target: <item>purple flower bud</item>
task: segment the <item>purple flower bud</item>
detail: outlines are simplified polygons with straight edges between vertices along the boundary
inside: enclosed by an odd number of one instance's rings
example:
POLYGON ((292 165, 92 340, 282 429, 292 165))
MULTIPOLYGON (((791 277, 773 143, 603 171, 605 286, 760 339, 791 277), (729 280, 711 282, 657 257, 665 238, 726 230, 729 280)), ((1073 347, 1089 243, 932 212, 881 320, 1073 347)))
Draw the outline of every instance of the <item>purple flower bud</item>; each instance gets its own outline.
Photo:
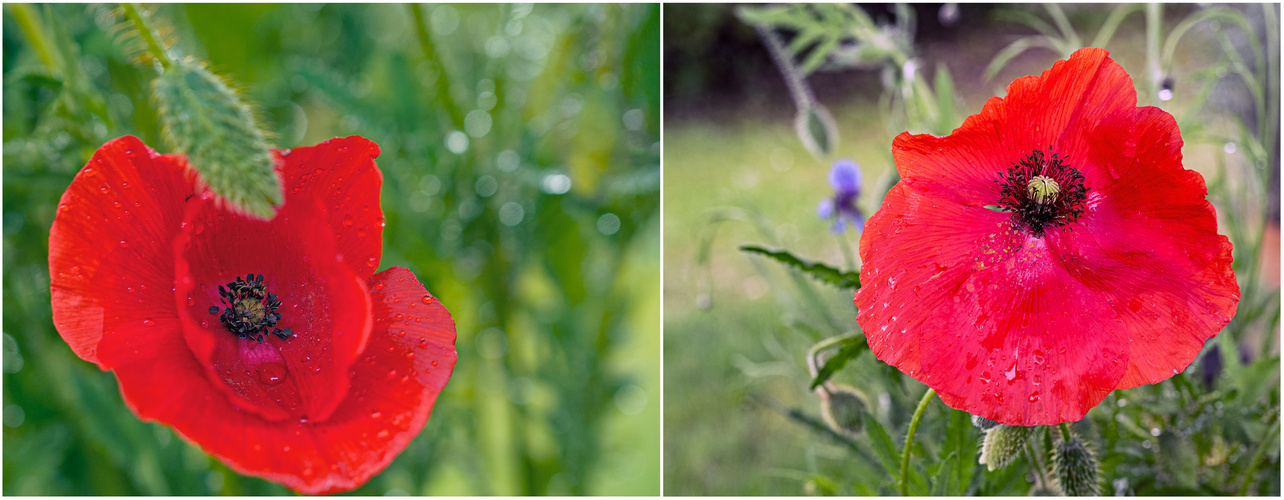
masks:
POLYGON ((835 192, 832 198, 822 200, 818 206, 817 211, 818 217, 822 219, 833 219, 834 223, 831 229, 833 233, 840 234, 845 231, 849 223, 857 231, 862 231, 864 226, 864 218, 855 203, 861 192, 862 176, 860 168, 853 160, 841 159, 834 163, 829 176, 829 181, 835 192))

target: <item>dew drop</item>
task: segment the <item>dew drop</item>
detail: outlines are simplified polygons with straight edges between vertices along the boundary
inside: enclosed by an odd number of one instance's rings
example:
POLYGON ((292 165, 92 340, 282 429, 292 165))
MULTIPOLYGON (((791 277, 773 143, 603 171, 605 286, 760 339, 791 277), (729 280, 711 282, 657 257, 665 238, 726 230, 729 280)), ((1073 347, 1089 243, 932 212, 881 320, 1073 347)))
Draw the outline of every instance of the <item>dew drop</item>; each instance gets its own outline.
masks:
POLYGON ((143 320, 143 325, 148 327, 153 326, 155 325, 155 321, 151 318, 147 318, 143 320))
POLYGON ((387 430, 381 430, 377 433, 377 437, 381 439, 386 439, 390 434, 391 433, 387 430))
POLYGON ((379 290, 383 290, 384 289, 386 285, 383 283, 380 283, 376 284, 375 288, 379 290))
POLYGON ((354 225, 354 221, 351 215, 345 215, 342 222, 345 227, 350 227, 354 225))
POLYGON ((404 319, 404 315, 402 313, 398 313, 394 315, 394 320, 397 321, 401 321, 404 319))
POLYGON ((260 383, 270 386, 280 385, 287 378, 287 369, 283 364, 274 362, 268 362, 260 365, 257 369, 257 378, 260 383))
POLYGON ((432 361, 431 362, 431 366, 435 367, 438 366, 438 361, 434 360, 432 361))
POLYGON ((1037 402, 1039 399, 1039 393, 1035 392, 1029 396, 1028 401, 1031 402, 1037 402))
POLYGON ((382 413, 381 412, 376 410, 377 411, 372 411, 370 415, 372 419, 378 419, 382 417, 382 413))
POLYGON ((434 299, 430 296, 425 295, 421 298, 422 303, 427 305, 432 303, 434 299))
POLYGON ((119 246, 122 248, 126 248, 129 246, 127 241, 123 240, 120 240, 119 242, 119 246))
POLYGON ((189 307, 195 305, 195 298, 189 295, 187 298, 187 304, 189 307))

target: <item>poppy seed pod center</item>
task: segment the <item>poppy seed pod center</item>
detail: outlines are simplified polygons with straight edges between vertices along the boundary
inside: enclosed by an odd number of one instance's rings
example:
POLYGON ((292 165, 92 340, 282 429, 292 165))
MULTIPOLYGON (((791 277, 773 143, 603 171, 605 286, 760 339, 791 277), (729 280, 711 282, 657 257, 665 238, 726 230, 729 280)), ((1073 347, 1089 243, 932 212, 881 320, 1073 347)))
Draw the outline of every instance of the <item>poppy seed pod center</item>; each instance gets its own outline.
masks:
MULTIPOLYGON (((275 294, 268 292, 262 274, 256 275, 251 273, 219 287, 219 293, 225 306, 218 318, 230 332, 241 338, 258 340, 261 344, 264 340, 263 333, 270 333, 285 341, 294 334, 289 328, 273 328, 281 319, 282 315, 277 311, 282 303, 275 294)), ((208 311, 212 314, 220 314, 220 308, 212 305, 208 311)))
POLYGON ((1088 189, 1084 184, 1084 176, 1080 171, 1065 163, 1066 158, 1054 154, 1049 158, 1040 150, 1035 149, 1021 161, 1015 163, 1006 171, 1005 178, 996 180, 1001 186, 1001 198, 996 203, 1012 212, 1013 223, 1025 229, 1037 237, 1042 237, 1049 226, 1054 227, 1063 226, 1076 221, 1083 213, 1088 189))

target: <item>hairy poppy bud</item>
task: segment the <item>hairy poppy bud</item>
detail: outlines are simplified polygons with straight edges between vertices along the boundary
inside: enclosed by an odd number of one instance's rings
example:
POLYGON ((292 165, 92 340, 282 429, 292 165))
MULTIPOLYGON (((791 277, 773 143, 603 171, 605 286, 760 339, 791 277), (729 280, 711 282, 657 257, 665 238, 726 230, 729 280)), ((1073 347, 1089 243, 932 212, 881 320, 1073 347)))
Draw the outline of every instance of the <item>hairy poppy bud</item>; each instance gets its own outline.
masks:
POLYGON ((250 109, 225 82, 193 59, 174 60, 154 82, 153 93, 165 135, 177 152, 186 155, 189 164, 212 190, 239 209, 263 219, 272 218, 284 198, 281 183, 273 170, 274 159, 264 133, 257 125, 250 109))
POLYGON ((973 425, 985 433, 999 424, 992 420, 982 417, 976 415, 972 415, 971 420, 973 425))
POLYGON ((1070 440, 1063 440, 1056 444, 1052 453, 1052 465, 1055 479, 1063 493, 1070 496, 1095 496, 1099 494, 1097 462, 1094 452, 1076 435, 1072 435, 1070 440))
POLYGON ((985 435, 980 456, 979 463, 987 465, 987 469, 992 471, 1006 466, 1019 456, 1021 448, 1037 429, 1036 427, 997 425, 989 430, 985 435))
POLYGON ((853 436, 860 432, 862 428, 862 417, 867 407, 863 397, 855 388, 840 384, 833 384, 820 391, 821 399, 821 412, 826 423, 834 430, 842 434, 853 436))

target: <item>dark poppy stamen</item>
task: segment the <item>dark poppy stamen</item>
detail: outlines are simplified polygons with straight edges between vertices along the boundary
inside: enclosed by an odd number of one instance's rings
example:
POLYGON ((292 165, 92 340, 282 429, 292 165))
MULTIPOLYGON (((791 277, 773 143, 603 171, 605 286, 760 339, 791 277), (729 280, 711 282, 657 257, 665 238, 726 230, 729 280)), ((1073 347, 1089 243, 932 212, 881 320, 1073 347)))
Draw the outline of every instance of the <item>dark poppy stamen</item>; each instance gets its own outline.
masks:
POLYGON ((235 280, 219 287, 219 291, 224 307, 211 306, 209 310, 211 314, 219 314, 219 319, 230 332, 241 338, 264 341, 264 334, 274 335, 284 341, 294 335, 290 328, 274 328, 283 316, 277 311, 281 304, 278 296, 267 291, 263 274, 256 275, 251 273, 243 277, 237 276, 235 280))
POLYGON ((1007 171, 1004 179, 995 180, 1001 185, 1001 197, 996 204, 1012 212, 1012 219, 1015 224, 1028 230, 1036 237, 1042 237, 1048 227, 1059 227, 1075 222, 1084 211, 1088 188, 1084 184, 1084 177, 1080 171, 1064 163, 1067 158, 1054 154, 1048 159, 1041 150, 1034 150, 1025 158, 1013 164, 1007 171))

